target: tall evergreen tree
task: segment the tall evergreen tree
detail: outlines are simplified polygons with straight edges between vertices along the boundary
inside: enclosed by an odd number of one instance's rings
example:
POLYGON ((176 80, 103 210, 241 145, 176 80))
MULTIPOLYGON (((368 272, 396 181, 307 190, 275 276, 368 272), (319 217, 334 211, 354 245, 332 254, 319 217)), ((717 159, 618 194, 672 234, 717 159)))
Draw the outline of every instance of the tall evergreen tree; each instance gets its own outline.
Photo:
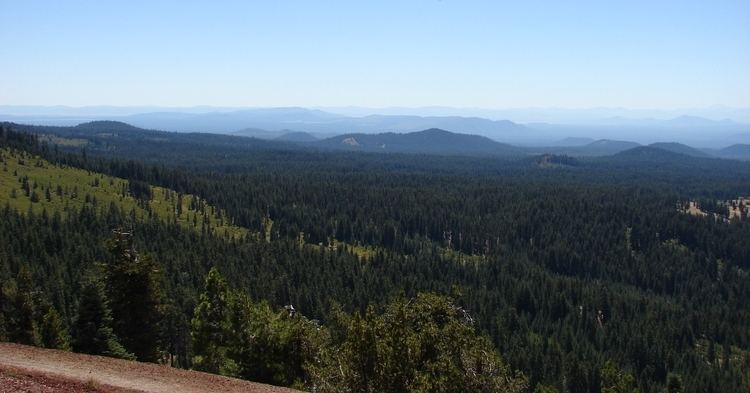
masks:
POLYGON ((19 272, 16 280, 17 284, 13 303, 14 315, 12 319, 14 323, 11 328, 10 337, 12 341, 23 344, 39 346, 41 343, 36 316, 37 312, 34 300, 34 292, 33 283, 30 271, 26 268, 22 267, 19 272))
POLYGON ((55 308, 50 305, 43 317, 40 329, 41 343, 45 348, 67 350, 71 349, 70 337, 64 322, 55 308))
POLYGON ((669 374, 668 376, 666 389, 664 390, 668 393, 682 393, 685 391, 683 382, 681 376, 674 374, 669 374))
POLYGON ((9 320, 12 313, 12 304, 10 300, 6 294, 6 285, 7 281, 3 280, 0 284, 0 341, 7 341, 9 338, 8 332, 9 326, 9 320))
POLYGON ((234 343, 230 347, 229 356, 236 362, 238 369, 238 376, 245 379, 277 385, 304 388, 307 376, 305 366, 313 361, 326 341, 326 335, 324 329, 295 311, 291 306, 281 310, 274 310, 265 300, 255 304, 243 293, 236 293, 233 297, 231 304, 232 311, 231 316, 234 343))
POLYGON ((162 332, 163 336, 162 341, 165 350, 169 355, 169 363, 174 367, 178 367, 185 368, 190 366, 190 359, 189 355, 191 351, 190 324, 190 319, 176 304, 170 304, 165 308, 165 313, 162 332))
POLYGON ((237 371, 236 363, 229 356, 229 347, 234 341, 232 329, 230 304, 231 294, 226 282, 215 267, 209 271, 205 281, 204 291, 200 296, 199 304, 195 307, 191 333, 193 344, 193 367, 198 370, 225 375, 235 375, 237 371))
POLYGON ((163 295, 157 266, 150 257, 140 257, 134 247, 132 233, 117 230, 114 235, 110 248, 113 255, 113 260, 106 268, 106 278, 108 291, 114 324, 114 332, 128 351, 134 353, 137 359, 141 361, 156 362, 160 360, 160 331, 163 314, 163 295))
POLYGON ((601 370, 600 376, 601 378, 601 393, 639 393, 639 390, 635 386, 635 379, 632 374, 622 371, 611 361, 607 361, 601 370))
POLYGON ((77 316, 74 326, 74 336, 72 346, 74 351, 97 355, 103 355, 128 359, 135 358, 132 354, 128 353, 120 343, 112 328, 112 318, 107 299, 99 283, 91 280, 84 285, 80 297, 77 316))

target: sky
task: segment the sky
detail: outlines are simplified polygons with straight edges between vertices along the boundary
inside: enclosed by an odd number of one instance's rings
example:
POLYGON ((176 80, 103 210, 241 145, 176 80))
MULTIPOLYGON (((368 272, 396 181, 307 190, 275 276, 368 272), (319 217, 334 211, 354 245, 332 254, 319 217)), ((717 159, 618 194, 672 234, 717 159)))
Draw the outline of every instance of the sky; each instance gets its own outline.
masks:
POLYGON ((713 106, 750 107, 750 1, 629 0, 593 1, 488 1, 452 0, 306 1, 284 0, 250 1, 20 1, 0 0, 0 105, 23 105, 290 106, 333 106, 404 107, 439 106, 493 108, 549 107, 574 108, 601 107, 648 108, 676 108, 713 106))

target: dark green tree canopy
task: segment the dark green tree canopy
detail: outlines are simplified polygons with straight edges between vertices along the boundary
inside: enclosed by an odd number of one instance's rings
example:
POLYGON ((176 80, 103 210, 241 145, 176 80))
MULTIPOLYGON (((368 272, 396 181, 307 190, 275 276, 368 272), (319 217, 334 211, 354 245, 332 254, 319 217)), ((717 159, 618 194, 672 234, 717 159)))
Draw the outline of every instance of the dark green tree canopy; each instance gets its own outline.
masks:
POLYGON ((107 291, 114 322, 113 327, 115 333, 120 339, 124 347, 141 361, 157 362, 161 357, 159 349, 160 345, 161 324, 163 315, 163 294, 159 267, 149 256, 141 257, 135 249, 133 234, 117 228, 114 232, 110 247, 112 258, 105 268, 105 278, 107 285, 107 291))
POLYGON ((107 300, 100 283, 92 280, 85 284, 82 290, 78 308, 77 316, 74 326, 74 337, 72 346, 74 351, 96 355, 103 355, 128 359, 134 359, 133 355, 127 352, 120 343, 112 328, 113 321, 107 300))
POLYGON ((231 300, 231 294, 226 282, 215 267, 208 271, 205 281, 204 290, 200 297, 192 319, 193 365, 198 370, 227 375, 235 375, 237 371, 236 363, 230 357, 228 352, 233 342, 233 335, 230 304, 231 300))
POLYGON ((500 357, 486 338, 476 336, 472 318, 466 310, 455 305, 450 298, 425 293, 410 299, 400 297, 390 302, 380 314, 372 306, 363 314, 357 313, 352 316, 340 314, 339 321, 339 343, 327 353, 322 366, 311 366, 315 375, 314 386, 324 392, 524 392, 529 385, 522 375, 514 373, 500 357))

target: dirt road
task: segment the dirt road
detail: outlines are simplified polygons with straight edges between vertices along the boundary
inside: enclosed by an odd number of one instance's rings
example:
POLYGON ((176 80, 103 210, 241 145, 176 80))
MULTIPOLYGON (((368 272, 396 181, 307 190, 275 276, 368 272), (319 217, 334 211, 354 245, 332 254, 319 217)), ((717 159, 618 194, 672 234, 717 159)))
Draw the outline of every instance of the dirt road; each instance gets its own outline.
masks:
POLYGON ((11 392, 118 392, 172 393, 177 392, 192 393, 207 392, 292 393, 297 391, 289 389, 228 378, 210 374, 167 367, 154 364, 144 363, 44 349, 8 343, 0 343, 0 393, 11 392))

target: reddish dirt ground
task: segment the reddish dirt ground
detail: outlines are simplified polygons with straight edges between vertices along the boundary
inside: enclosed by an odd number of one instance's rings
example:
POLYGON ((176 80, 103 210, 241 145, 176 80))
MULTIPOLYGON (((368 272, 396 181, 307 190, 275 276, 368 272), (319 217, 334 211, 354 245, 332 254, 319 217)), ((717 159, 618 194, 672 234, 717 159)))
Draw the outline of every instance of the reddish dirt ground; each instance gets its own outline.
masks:
POLYGON ((204 392, 292 393, 297 391, 290 389, 255 383, 199 372, 172 368, 154 364, 144 363, 44 349, 8 343, 0 343, 0 393, 18 392, 41 393, 74 392, 74 393, 91 392, 123 393, 130 392, 160 393, 175 392, 193 393, 204 392))
POLYGON ((88 385, 74 382, 48 378, 41 375, 37 375, 15 369, 0 369, 0 393, 22 392, 29 393, 55 393, 60 392, 83 393, 92 393, 100 391, 92 385, 88 385))

